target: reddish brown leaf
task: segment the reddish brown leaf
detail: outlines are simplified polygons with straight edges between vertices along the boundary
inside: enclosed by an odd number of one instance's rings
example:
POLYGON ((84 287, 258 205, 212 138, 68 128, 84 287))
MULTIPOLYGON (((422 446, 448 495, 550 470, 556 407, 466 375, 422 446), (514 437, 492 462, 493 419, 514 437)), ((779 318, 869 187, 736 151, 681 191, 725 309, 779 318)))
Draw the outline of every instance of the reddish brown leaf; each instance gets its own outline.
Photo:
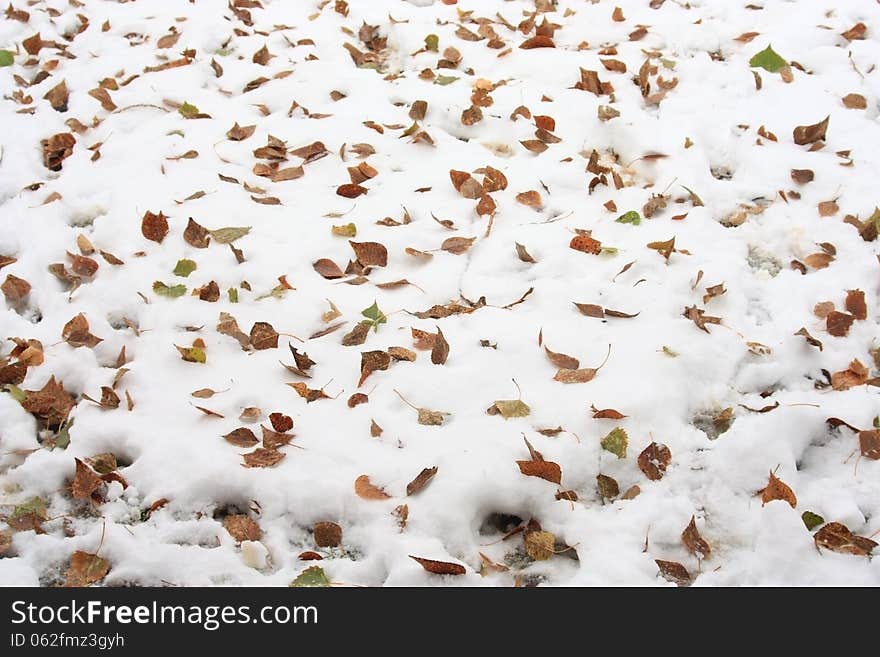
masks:
POLYGON ((690 522, 681 535, 682 541, 690 553, 701 559, 705 559, 709 557, 711 553, 711 549, 708 543, 700 534, 696 526, 695 519, 693 515, 690 522))
POLYGON ((412 481, 407 484, 406 491, 407 496, 413 495, 426 487, 436 474, 438 470, 437 466, 429 468, 424 468, 412 481))
POLYGON ((355 493, 363 499, 372 500, 380 500, 389 499, 391 496, 386 493, 383 489, 377 487, 371 483, 368 475, 361 475, 356 480, 354 485, 355 493))
POLYGON ((638 455, 638 465, 641 471, 651 480, 658 480, 662 478, 671 460, 671 452, 665 444, 660 444, 653 442, 638 455))
POLYGON ((439 561, 408 555, 417 562, 427 571, 434 574, 445 575, 464 575, 466 572, 466 568, 459 564, 449 562, 439 561))
POLYGON ((246 515, 240 514, 226 516, 223 520, 223 525, 227 532, 238 542, 247 541, 258 541, 262 536, 262 531, 258 523, 246 515))
POLYGON ((762 506, 774 500, 782 500, 788 502, 793 509, 797 504, 797 499, 794 493, 790 487, 779 479, 771 472, 767 486, 761 491, 762 499, 762 506))

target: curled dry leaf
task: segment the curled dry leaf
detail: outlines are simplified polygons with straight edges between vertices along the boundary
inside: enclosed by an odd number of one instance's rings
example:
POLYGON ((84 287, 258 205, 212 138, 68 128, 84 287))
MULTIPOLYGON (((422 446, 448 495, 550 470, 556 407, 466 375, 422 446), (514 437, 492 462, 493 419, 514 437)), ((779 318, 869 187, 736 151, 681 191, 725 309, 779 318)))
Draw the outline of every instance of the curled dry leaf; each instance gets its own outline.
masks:
POLYGON ((459 564, 449 562, 433 560, 409 555, 411 558, 421 565, 424 570, 431 573, 441 575, 464 575, 466 572, 466 568, 459 564))
POLYGON ((78 550, 72 554, 68 568, 64 576, 64 587, 87 587, 104 579, 110 570, 110 562, 96 554, 78 550))
POLYGON ((62 339, 70 345, 74 347, 86 347, 93 348, 103 340, 95 336, 90 333, 89 324, 84 314, 80 313, 66 323, 62 330, 62 339))
POLYGON ((709 557, 711 553, 711 549, 709 544, 700 534, 696 526, 695 517, 693 516, 681 536, 682 541, 690 553, 701 559, 705 559, 709 557))
POLYGON ((832 374, 831 379, 832 389, 839 391, 844 391, 856 386, 865 384, 868 380, 869 373, 868 368, 861 363, 858 359, 854 359, 850 363, 847 369, 832 374))
POLYGON ((406 491, 407 496, 410 496, 424 489, 430 482, 436 474, 438 470, 437 465, 429 468, 425 468, 411 481, 407 484, 406 491))
POLYGON ((793 131, 793 139, 795 144, 802 145, 812 144, 816 142, 825 140, 827 131, 829 125, 830 115, 823 120, 815 124, 798 126, 793 131))
POLYGON ((99 476, 94 470, 85 463, 79 459, 75 459, 76 471, 71 487, 72 496, 76 499, 91 499, 103 482, 99 476))
POLYGON ((845 313, 833 310, 826 317, 826 328, 829 334, 836 337, 843 337, 847 335, 851 326, 856 318, 851 313, 845 313))
POLYGON ((445 364, 449 354, 450 348, 440 328, 437 326, 437 334, 434 336, 431 354, 431 362, 436 365, 441 365, 445 364))
POLYGON ((440 248, 442 250, 455 255, 460 255, 464 253, 472 246, 476 239, 475 237, 471 238, 465 237, 450 237, 443 241, 440 248))

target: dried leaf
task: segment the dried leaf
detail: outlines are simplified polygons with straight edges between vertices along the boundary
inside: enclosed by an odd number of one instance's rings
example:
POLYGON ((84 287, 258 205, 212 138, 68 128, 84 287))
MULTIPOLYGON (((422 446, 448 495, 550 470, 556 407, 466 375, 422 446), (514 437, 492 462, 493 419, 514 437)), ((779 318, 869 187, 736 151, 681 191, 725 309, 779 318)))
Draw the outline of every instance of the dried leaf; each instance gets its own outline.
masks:
POLYGON ((690 553, 694 555, 699 559, 705 559, 709 557, 711 553, 711 549, 708 543, 700 534, 696 526, 695 518, 693 515, 690 522, 681 535, 682 541, 690 553))
POLYGON ((437 465, 429 468, 424 468, 417 477, 407 484, 406 491, 407 496, 411 496, 425 488, 430 482, 436 474, 438 470, 437 465))
POLYGON ((355 493, 362 499, 373 500, 381 500, 390 499, 391 496, 386 493, 383 489, 377 487, 371 483, 368 475, 361 475, 356 480, 354 484, 355 493))
POLYGON ((779 479, 771 472, 767 486, 761 491, 762 499, 762 506, 774 500, 782 500, 788 502, 793 509, 797 504, 797 499, 794 493, 790 487, 779 479))
POLYGON ((810 125, 797 126, 793 132, 793 139, 796 145, 806 145, 825 140, 827 131, 829 125, 830 115, 823 120, 816 124, 810 125))
POLYGON ((238 542, 247 541, 258 541, 262 536, 262 531, 258 523, 246 515, 241 514, 227 515, 223 520, 223 525, 227 532, 238 542))
POLYGON ((449 562, 439 561, 409 555, 411 558, 421 565, 423 569, 432 574, 445 575, 463 575, 467 572, 465 567, 459 564, 449 562))

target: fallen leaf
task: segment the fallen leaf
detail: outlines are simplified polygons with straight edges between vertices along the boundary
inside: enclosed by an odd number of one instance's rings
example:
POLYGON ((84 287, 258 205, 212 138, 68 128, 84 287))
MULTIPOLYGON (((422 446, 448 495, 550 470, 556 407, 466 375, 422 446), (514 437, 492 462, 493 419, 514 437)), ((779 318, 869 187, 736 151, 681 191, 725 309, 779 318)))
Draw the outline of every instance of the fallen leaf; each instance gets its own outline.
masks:
POLYGON ((696 526, 695 518, 693 515, 690 522, 681 535, 682 541, 690 553, 694 555, 699 559, 705 559, 709 557, 711 553, 711 549, 708 543, 700 534, 696 526))
POLYGON ((256 468, 271 467, 275 465, 286 455, 276 450, 259 447, 253 451, 242 455, 244 463, 242 465, 246 468, 256 468))
POLYGON ((666 445, 653 442, 638 455, 638 465, 641 471, 651 480, 658 480, 662 478, 671 460, 671 453, 669 449, 666 445))
POLYGON ((601 440, 600 444, 603 449, 616 455, 620 459, 626 458, 626 454, 628 443, 628 437, 626 432, 623 428, 617 427, 610 432, 601 440))
POLYGON ((797 504, 797 499, 794 493, 790 487, 779 479, 771 472, 767 486, 761 491, 762 499, 762 506, 774 500, 782 500, 788 502, 793 509, 797 504))
POLYGON ((878 543, 868 538, 855 535, 844 525, 838 522, 830 522, 821 528, 814 536, 814 541, 817 547, 822 547, 835 552, 860 556, 869 556, 878 543))
POLYGON ((96 554, 89 553, 82 550, 78 550, 71 555, 68 569, 64 576, 65 580, 64 587, 86 587, 104 579, 110 570, 110 562, 96 554))
POLYGON ((437 466, 429 468, 424 468, 412 481, 407 484, 406 491, 407 496, 411 496, 425 488, 430 482, 436 474, 438 470, 437 466))
POLYGON ((336 523, 325 521, 316 522, 313 528, 313 532, 315 543, 317 547, 332 548, 341 546, 342 540, 342 527, 336 523))
POLYGON ((827 131, 829 125, 830 115, 823 120, 816 124, 810 125, 797 126, 793 132, 793 139, 796 144, 801 145, 806 145, 825 140, 827 131))
POLYGON ((655 560, 661 575, 667 580, 681 587, 689 586, 693 580, 692 576, 682 564, 676 562, 661 560, 655 560))
POLYGON ((227 515, 223 520, 223 525, 227 532, 238 542, 247 541, 258 541, 262 536, 262 531, 258 523, 246 515, 241 514, 227 515))
POLYGON ((445 575, 464 575, 466 572, 466 568, 459 564, 448 562, 433 560, 409 555, 411 558, 421 565, 423 569, 432 574, 445 575))
POLYGON ((372 500, 379 500, 390 499, 391 496, 386 493, 383 489, 377 487, 371 483, 368 475, 361 475, 356 480, 354 484, 355 493, 363 499, 372 500))

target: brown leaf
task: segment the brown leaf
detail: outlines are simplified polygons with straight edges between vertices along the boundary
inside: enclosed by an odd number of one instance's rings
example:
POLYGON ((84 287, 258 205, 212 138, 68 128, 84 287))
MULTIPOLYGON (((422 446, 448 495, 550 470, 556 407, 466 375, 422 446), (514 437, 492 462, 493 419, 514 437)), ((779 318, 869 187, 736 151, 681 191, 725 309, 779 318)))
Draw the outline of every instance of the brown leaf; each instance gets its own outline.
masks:
POLYGON ((238 542, 247 541, 258 541, 262 536, 262 531, 258 523, 248 516, 243 514, 227 515, 223 520, 223 525, 227 532, 238 542))
POLYGON ((53 109, 59 112, 66 112, 68 108, 69 91, 64 80, 63 79, 60 83, 48 91, 43 97, 45 99, 49 101, 53 109))
POLYGON ((356 346, 364 343, 369 332, 369 324, 357 323, 350 332, 344 335, 341 342, 342 346, 356 346))
POLYGON ((161 243, 169 231, 169 227, 166 216, 161 212, 157 215, 147 210, 142 219, 141 231, 144 237, 149 240, 161 243))
POLYGON ((262 425, 261 426, 261 435, 263 446, 268 449, 277 449, 285 445, 288 445, 294 437, 292 434, 271 430, 262 425))
POLYGON ((235 141, 241 141, 247 139, 253 135, 257 125, 241 126, 236 122, 226 133, 228 139, 235 141))
POLYGON ((662 478, 671 460, 671 453, 668 447, 664 444, 660 444, 653 442, 638 455, 638 465, 641 471, 651 480, 658 480, 662 478))
POLYGON ((313 269, 325 279, 331 280, 344 277, 344 273, 335 262, 326 258, 322 258, 313 263, 313 269))
POLYGON ((329 548, 338 547, 342 542, 342 527, 336 523, 324 521, 316 522, 313 528, 313 533, 316 546, 320 547, 329 548))
POLYGON ((196 248, 206 248, 210 242, 210 234, 208 230, 199 224, 190 217, 183 234, 184 239, 187 243, 196 248))
POLYGON ((529 151, 533 153, 538 154, 542 153, 548 149, 547 143, 537 139, 531 139, 529 140, 524 140, 520 141, 521 145, 529 151))
POLYGON ((268 50, 267 46, 263 44, 263 47, 256 51, 252 57, 252 61, 257 64, 264 66, 268 64, 270 60, 274 57, 268 50))
POLYGON ((861 320, 867 319, 867 310, 864 291, 855 289, 848 291, 845 303, 846 310, 856 319, 861 320))
POLYGON ((360 387, 373 371, 383 371, 388 369, 391 359, 387 351, 375 350, 361 353, 361 372, 360 379, 357 386, 360 387))
POLYGON ((359 263, 363 266, 381 266, 383 267, 387 265, 387 250, 385 246, 377 242, 360 242, 348 241, 352 248, 359 263))
POLYGON ((406 491, 407 496, 413 495, 426 487, 436 474, 438 470, 437 465, 429 468, 424 468, 417 477, 407 484, 406 491))
POLYGON ((814 180, 814 172, 809 169, 791 169, 791 177, 793 181, 799 184, 806 184, 814 180))
POLYGON ((832 389, 839 391, 844 391, 856 386, 865 384, 867 382, 869 373, 867 368, 857 359, 853 359, 846 370, 835 372, 831 377, 832 389))
POLYGON ((587 235, 577 235, 571 239, 569 246, 572 249, 590 254, 597 255, 601 252, 601 242, 587 235))
POLYGON ((99 101, 103 109, 109 112, 112 112, 117 109, 117 105, 113 101, 107 89, 100 87, 96 87, 88 92, 89 95, 99 101))
POLYGON ((618 496, 620 492, 618 482, 612 477, 602 474, 598 474, 596 479, 597 481, 597 487, 603 500, 612 500, 618 496))
POLYGON ((76 473, 71 486, 72 495, 76 499, 91 499, 93 495, 103 482, 97 474, 87 465, 79 459, 75 459, 76 467, 76 473))
POLYGON ((428 108, 428 103, 423 100, 416 100, 411 105, 409 113, 409 117, 415 121, 420 121, 424 119, 428 108))
POLYGON ((74 136, 70 133, 58 133, 45 140, 41 141, 44 166, 50 170, 59 172, 62 168, 63 160, 72 155, 73 149, 76 143, 74 136))
POLYGON ((321 389, 309 389, 306 384, 302 382, 296 382, 294 383, 287 383, 287 385, 293 388, 308 403, 321 399, 326 399, 331 398, 321 389))
POLYGON ((431 362, 436 365, 441 365, 446 363, 450 349, 449 345, 439 327, 437 327, 437 333, 434 337, 431 355, 431 362))
POLYGON ((157 41, 157 49, 167 49, 173 47, 177 42, 181 34, 177 32, 173 32, 160 37, 157 41))
POLYGON ((420 564, 425 570, 431 573, 441 575, 463 575, 467 572, 465 567, 459 564, 449 562, 439 561, 408 555, 414 560, 420 564))
POLYGON ((829 334, 836 337, 842 337, 847 335, 850 328, 856 317, 849 313, 845 313, 834 310, 829 313, 826 317, 826 328, 829 334))
POLYGON ((665 579, 682 587, 689 586, 692 582, 692 578, 690 574, 684 566, 677 562, 659 560, 655 560, 661 574, 665 579))
POLYGON ((669 240, 653 242, 647 244, 647 248, 657 250, 665 259, 668 263, 670 257, 675 250, 675 236, 669 240))
POLYGON ((377 487, 371 483, 368 475, 360 475, 355 481, 354 488, 356 493, 360 498, 370 500, 379 500, 390 499, 391 496, 386 493, 383 489, 377 487))
POLYGON ((816 347, 821 351, 823 350, 822 342, 815 338, 807 331, 805 327, 801 327, 794 335, 798 335, 803 336, 806 342, 810 345, 816 347))
POLYGON ((771 472, 767 486, 761 491, 762 499, 762 506, 774 500, 782 500, 788 502, 793 509, 797 504, 797 499, 794 493, 790 487, 779 479, 771 472))
POLYGON ((867 101, 863 95, 855 93, 850 93, 843 97, 842 101, 845 107, 852 109, 867 109, 867 101))
POLYGON ((548 358, 557 368, 571 370, 577 370, 580 364, 578 359, 562 353, 554 352, 545 346, 544 349, 548 358))
POLYGON ((835 552, 860 556, 868 556, 877 545, 874 540, 855 535, 844 525, 838 522, 830 522, 817 531, 813 538, 817 547, 822 547, 835 552))
POLYGON ((274 449, 268 449, 260 447, 251 452, 242 455, 244 463, 242 465, 247 468, 264 467, 271 467, 275 465, 286 455, 274 449))
POLYGON ((240 427, 225 435, 222 437, 228 442, 238 447, 247 448, 256 445, 259 441, 251 429, 244 427, 240 427))
POLYGON ((455 170, 450 170, 449 175, 454 187, 464 198, 475 199, 481 198, 486 190, 484 190, 482 185, 467 172, 455 170))
POLYGON ((356 198, 363 194, 367 194, 369 190, 358 184, 348 183, 339 186, 336 191, 337 195, 347 198, 356 198))
POLYGON ((542 199, 540 193, 534 190, 529 190, 516 195, 516 201, 529 207, 537 208, 541 208, 543 205, 542 199))
POLYGON ((711 548, 707 541, 703 539, 698 530, 695 523, 695 518, 693 515, 690 522, 681 535, 682 541, 690 553, 694 555, 699 559, 705 559, 709 557, 711 553, 711 548))
POLYGON ((840 35, 849 41, 858 40, 864 40, 867 32, 867 26, 862 22, 858 22, 840 35))
POLYGON ((8 302, 12 305, 16 305, 24 301, 28 296, 31 289, 30 282, 9 273, 0 288, 8 302))
POLYGON ((591 406, 592 416, 593 419, 623 419, 627 416, 614 409, 598 409, 594 406, 591 406))
POLYGON ((515 243, 516 247, 516 251, 518 256, 520 260, 524 262, 533 264, 537 262, 528 252, 525 246, 519 243, 515 243))
POLYGON ((556 462, 541 460, 520 460, 516 462, 522 474, 530 476, 538 477, 557 484, 561 484, 561 468, 556 462))
POLYGON ((89 324, 84 314, 80 313, 65 324, 62 331, 62 339, 73 347, 80 347, 84 346, 92 348, 103 340, 91 334, 89 330, 89 324))
POLYGON ((471 238, 457 236, 445 239, 440 247, 442 250, 455 255, 460 255, 464 253, 472 246, 476 239, 476 237, 471 238))
POLYGON ((811 144, 820 141, 825 140, 830 118, 830 115, 818 123, 811 125, 797 126, 793 132, 793 139, 796 144, 801 145, 811 144))
POLYGON ((880 430, 865 430, 859 432, 859 437, 860 451, 863 456, 873 460, 880 460, 880 430))
POLYGON ((66 392, 62 383, 56 381, 53 375, 41 390, 35 391, 25 390, 25 397, 21 404, 25 411, 33 415, 41 421, 43 425, 50 429, 57 429, 67 418, 69 413, 75 404, 73 396, 66 392))
POLYGON ((65 573, 64 587, 86 587, 104 579, 110 570, 110 562, 94 554, 79 550, 72 554, 68 569, 65 573))
POLYGON ((249 338, 250 342, 254 349, 261 350, 278 347, 278 334, 272 326, 272 325, 266 322, 255 322, 251 330, 249 338))
POLYGON ((718 317, 705 315, 705 310, 697 308, 696 306, 686 307, 683 316, 693 321, 697 327, 707 333, 710 333, 706 325, 709 324, 720 324, 722 320, 718 317))

